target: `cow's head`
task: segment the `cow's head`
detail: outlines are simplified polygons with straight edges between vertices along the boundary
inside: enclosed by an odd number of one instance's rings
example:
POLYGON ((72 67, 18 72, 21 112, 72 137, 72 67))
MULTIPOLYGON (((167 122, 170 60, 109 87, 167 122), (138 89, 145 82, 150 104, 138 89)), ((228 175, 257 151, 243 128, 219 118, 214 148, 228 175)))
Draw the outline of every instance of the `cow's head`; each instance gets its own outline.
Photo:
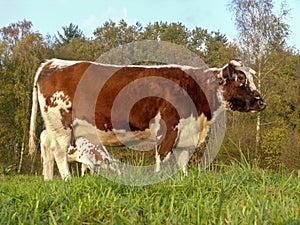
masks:
POLYGON ((231 110, 235 111, 236 110, 242 112, 255 112, 263 110, 266 106, 266 104, 262 98, 257 90, 255 85, 253 81, 254 70, 243 65, 243 63, 239 60, 233 59, 229 63, 219 70, 219 71, 216 75, 220 85, 223 91, 224 100, 226 101, 226 107, 231 110))

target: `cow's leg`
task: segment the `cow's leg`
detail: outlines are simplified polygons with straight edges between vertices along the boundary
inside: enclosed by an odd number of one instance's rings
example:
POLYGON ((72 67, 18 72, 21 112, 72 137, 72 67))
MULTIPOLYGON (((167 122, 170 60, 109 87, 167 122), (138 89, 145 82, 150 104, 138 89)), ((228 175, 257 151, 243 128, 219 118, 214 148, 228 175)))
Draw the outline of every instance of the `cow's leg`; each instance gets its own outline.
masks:
POLYGON ((54 162, 54 158, 53 151, 51 148, 50 142, 47 144, 43 144, 41 140, 41 155, 43 166, 43 170, 42 175, 43 173, 44 179, 45 181, 52 180, 53 178, 54 162))
POLYGON ((55 160, 61 176, 62 178, 62 179, 66 180, 71 177, 70 170, 69 170, 67 153, 70 142, 70 135, 66 136, 62 136, 57 140, 58 142, 57 148, 55 149, 54 154, 55 160))
MULTIPOLYGON (((92 174, 95 170, 95 166, 93 162, 89 159, 87 155, 84 154, 84 151, 82 152, 79 153, 81 154, 77 157, 76 161, 81 163, 82 164, 81 171, 82 176, 84 176, 84 174, 87 168, 89 168, 92 174)), ((79 150, 80 152, 80 149, 79 150)))
POLYGON ((57 148, 54 153, 55 160, 61 176, 62 178, 62 179, 66 180, 70 178, 71 176, 69 169, 67 158, 67 154, 65 150, 61 148, 57 148))
POLYGON ((161 162, 159 153, 158 146, 156 146, 155 157, 156 163, 155 168, 155 172, 159 172, 161 169, 161 165, 160 164, 161 162))
POLYGON ((87 168, 88 168, 85 164, 81 164, 81 176, 83 177, 87 168))
POLYGON ((178 148, 180 149, 175 149, 173 150, 176 161, 178 165, 182 170, 184 174, 184 175, 188 175, 187 174, 186 166, 189 160, 189 150, 183 149, 178 148))
POLYGON ((156 172, 160 171, 160 167, 161 163, 162 162, 168 158, 172 152, 172 149, 174 145, 175 141, 177 137, 177 129, 169 129, 166 134, 165 137, 161 143, 161 144, 159 147, 158 153, 156 156, 156 166, 155 170, 156 172))
POLYGON ((43 130, 40 136, 40 140, 41 156, 43 167, 43 173, 44 179, 45 181, 50 180, 54 179, 53 178, 54 161, 53 148, 55 146, 55 142, 51 142, 53 141, 49 136, 46 130, 43 130))
POLYGON ((46 152, 48 153, 44 154, 43 161, 43 172, 44 180, 46 181, 51 180, 53 179, 54 163, 54 157, 52 153, 52 151, 48 151, 46 152))

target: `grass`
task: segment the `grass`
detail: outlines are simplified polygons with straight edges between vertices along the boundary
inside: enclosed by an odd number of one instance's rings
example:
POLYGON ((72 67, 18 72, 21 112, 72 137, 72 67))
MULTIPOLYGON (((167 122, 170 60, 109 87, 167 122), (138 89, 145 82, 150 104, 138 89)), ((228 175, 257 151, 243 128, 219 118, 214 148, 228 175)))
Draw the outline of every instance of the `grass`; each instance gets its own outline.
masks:
POLYGON ((185 177, 179 172, 169 179, 153 185, 133 187, 115 183, 104 178, 90 175, 82 178, 74 177, 66 182, 57 177, 52 182, 44 182, 41 176, 9 175, 3 176, 0 181, 0 224, 288 224, 293 225, 300 224, 300 187, 299 178, 293 175, 277 174, 254 167, 254 168, 235 163, 231 166, 219 166, 219 172, 207 170, 199 172, 196 167, 190 168, 189 175, 185 177))

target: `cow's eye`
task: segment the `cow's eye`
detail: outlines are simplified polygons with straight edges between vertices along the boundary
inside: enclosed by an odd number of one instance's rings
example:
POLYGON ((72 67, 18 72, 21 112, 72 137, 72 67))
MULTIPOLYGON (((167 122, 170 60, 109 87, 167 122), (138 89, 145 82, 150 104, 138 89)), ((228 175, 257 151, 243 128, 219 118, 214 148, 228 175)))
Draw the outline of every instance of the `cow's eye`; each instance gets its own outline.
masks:
POLYGON ((242 76, 238 76, 238 80, 241 81, 243 80, 243 77, 242 76))

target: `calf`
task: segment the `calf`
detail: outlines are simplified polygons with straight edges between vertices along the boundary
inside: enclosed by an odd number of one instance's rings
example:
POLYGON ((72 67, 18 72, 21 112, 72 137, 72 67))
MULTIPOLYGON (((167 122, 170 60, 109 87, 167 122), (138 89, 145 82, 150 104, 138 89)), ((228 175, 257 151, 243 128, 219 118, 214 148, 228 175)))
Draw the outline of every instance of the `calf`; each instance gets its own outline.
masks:
POLYGON ((68 156, 70 155, 70 151, 78 151, 80 155, 80 159, 79 160, 83 157, 83 158, 87 158, 92 163, 94 167, 92 167, 87 163, 82 163, 82 177, 84 174, 86 169, 89 168, 91 171, 91 173, 97 172, 97 174, 100 174, 100 168, 109 169, 113 171, 115 171, 119 174, 122 174, 121 173, 118 167, 116 160, 112 158, 111 157, 107 150, 105 146, 101 145, 97 145, 90 142, 87 138, 83 137, 78 137, 75 142, 75 146, 70 146, 68 150, 68 156))
MULTIPOLYGON (((104 146, 96 145, 92 144, 89 140, 83 137, 78 137, 75 142, 75 145, 69 145, 67 153, 68 162, 77 162, 81 163, 81 174, 83 177, 87 168, 89 168, 92 174, 95 172, 100 175, 100 167, 107 169, 107 168, 117 172, 120 175, 120 171, 116 162, 110 156, 107 150, 104 146)), ((45 180, 49 180, 48 175, 53 176, 53 172, 50 174, 47 173, 47 171, 52 165, 51 160, 54 160, 53 152, 48 150, 56 147, 55 141, 48 135, 46 130, 43 130, 40 136, 41 155, 43 164, 43 175, 45 180)))

